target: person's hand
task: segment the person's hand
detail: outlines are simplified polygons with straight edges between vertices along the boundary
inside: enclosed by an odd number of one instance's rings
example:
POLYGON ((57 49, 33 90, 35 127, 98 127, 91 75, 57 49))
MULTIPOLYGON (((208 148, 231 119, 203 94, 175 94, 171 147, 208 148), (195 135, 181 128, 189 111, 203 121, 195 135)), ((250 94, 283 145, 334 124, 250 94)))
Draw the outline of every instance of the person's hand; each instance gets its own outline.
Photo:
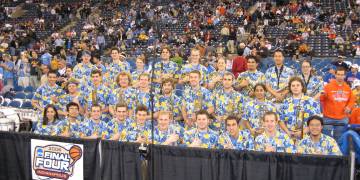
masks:
POLYGON ((58 102, 58 98, 54 95, 52 96, 51 97, 51 101, 53 101, 53 103, 57 103, 58 102))
POLYGON ((351 114, 351 109, 349 107, 345 107, 344 112, 347 114, 351 114))
POLYGON ((224 149, 233 149, 233 145, 230 144, 230 142, 228 142, 224 145, 224 149))
POLYGON ((165 144, 170 144, 175 142, 178 141, 179 137, 179 135, 175 134, 171 134, 167 140, 166 140, 165 144))
POLYGON ((301 131, 297 130, 299 131, 293 131, 291 132, 292 136, 297 138, 301 138, 301 133, 302 135, 301 131))
POLYGON ((141 143, 146 143, 146 140, 144 136, 138 136, 136 142, 141 143))
POLYGON ((190 147, 200 147, 201 143, 201 140, 199 138, 195 138, 191 144, 190 147))
POLYGON ((98 138, 98 132, 95 132, 89 137, 94 139, 98 138))
POLYGON ((246 79, 244 79, 244 81, 243 79, 241 83, 243 87, 245 87, 249 85, 249 81, 246 79))
POLYGON ((258 135, 264 133, 264 128, 259 128, 255 129, 255 134, 258 135))
POLYGON ((284 97, 281 93, 277 93, 273 96, 275 96, 277 102, 282 102, 284 98, 284 97))
POLYGON ((276 151, 275 147, 274 147, 270 145, 265 145, 265 150, 263 151, 268 152, 275 152, 276 151))

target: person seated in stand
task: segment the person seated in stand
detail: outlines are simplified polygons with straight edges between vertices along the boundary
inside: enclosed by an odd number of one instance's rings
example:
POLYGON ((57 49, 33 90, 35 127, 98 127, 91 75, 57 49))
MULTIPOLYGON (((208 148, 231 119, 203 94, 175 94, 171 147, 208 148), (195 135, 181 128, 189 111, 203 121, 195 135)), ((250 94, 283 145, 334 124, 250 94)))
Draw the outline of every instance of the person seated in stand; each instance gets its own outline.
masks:
POLYGON ((119 139, 120 141, 133 142, 142 143, 146 143, 148 140, 147 141, 148 133, 152 131, 147 129, 151 129, 151 122, 147 121, 148 117, 148 111, 147 107, 143 105, 140 105, 136 108, 135 113, 135 121, 133 121, 129 124, 128 125, 126 131, 125 129, 125 134, 124 139, 119 139))
POLYGON ((128 117, 128 108, 126 104, 124 103, 120 103, 115 106, 115 117, 107 123, 108 131, 108 135, 106 138, 106 139, 115 140, 124 140, 124 139, 126 135, 126 130, 128 127, 128 125, 133 121, 129 118, 128 117))
POLYGON ((48 104, 44 109, 43 116, 41 120, 37 124, 35 128, 34 133, 42 135, 56 136, 59 135, 62 130, 58 127, 58 124, 60 121, 59 117, 58 112, 54 105, 48 104))
POLYGON ((70 103, 66 105, 66 108, 67 114, 66 118, 62 120, 59 124, 59 128, 63 131, 59 133, 61 134, 61 136, 76 138, 79 138, 80 136, 80 127, 82 122, 82 118, 80 114, 80 105, 74 102, 70 102, 70 103))
POLYGON ((80 128, 80 137, 86 139, 91 139, 104 138, 107 134, 107 124, 103 121, 101 119, 101 115, 102 109, 101 111, 101 106, 97 104, 93 104, 90 110, 90 118, 86 119, 85 120, 81 125, 80 128))
POLYGON ((202 148, 215 149, 219 147, 219 135, 216 131, 212 130, 209 128, 210 120, 208 112, 205 110, 200 110, 200 111, 196 113, 196 127, 189 130, 185 131, 184 138, 184 142, 185 146, 190 147, 198 147, 202 148))
POLYGON ((262 120, 264 113, 269 111, 276 112, 277 112, 277 109, 276 109, 274 104, 265 98, 266 92, 267 92, 266 87, 264 84, 256 84, 254 87, 254 99, 249 100, 245 105, 244 110, 243 117, 245 127, 249 129, 252 135, 256 137, 258 135, 263 133, 264 131, 262 120))
POLYGON ((208 73, 207 68, 201 64, 200 63, 201 58, 200 51, 199 49, 194 48, 190 50, 190 58, 189 56, 190 61, 189 64, 184 65, 181 70, 181 76, 179 80, 179 84, 185 84, 189 83, 190 79, 189 73, 195 70, 200 72, 200 78, 201 76, 200 83, 201 85, 205 87, 207 87, 208 79, 207 80, 208 73))
POLYGON ((101 71, 96 69, 91 72, 91 82, 81 88, 83 90, 80 92, 83 97, 82 98, 84 102, 85 115, 88 116, 90 109, 91 108, 93 104, 97 104, 101 106, 102 112, 102 120, 106 120, 106 121, 110 119, 109 106, 110 103, 113 98, 111 92, 110 94, 110 89, 103 84, 102 81, 103 80, 101 71))
POLYGON ((304 95, 306 92, 305 84, 300 77, 292 77, 289 82, 288 88, 290 91, 291 97, 287 98, 281 105, 279 110, 280 116, 280 120, 279 124, 281 129, 290 136, 294 139, 299 140, 308 132, 308 128, 307 128, 305 123, 309 117, 316 114, 320 114, 320 107, 319 103, 312 98, 306 95, 304 95))
POLYGON ((263 117, 264 133, 263 133, 255 138, 255 150, 257 151, 272 152, 278 152, 295 153, 296 151, 294 144, 290 137, 285 133, 283 133, 279 131, 277 126, 278 122, 278 115, 274 112, 266 112, 263 117))
POLYGON ((216 70, 216 71, 210 74, 209 75, 208 82, 209 80, 208 89, 209 89, 213 91, 217 91, 223 89, 222 81, 223 79, 224 74, 227 72, 226 69, 226 61, 224 57, 219 57, 218 59, 217 57, 216 70))
POLYGON ((226 132, 221 135, 220 138, 219 143, 221 147, 226 149, 247 150, 254 150, 254 141, 253 137, 248 129, 240 130, 238 129, 243 129, 239 126, 242 126, 242 122, 237 117, 233 116, 228 116, 226 120, 225 119, 226 127, 226 132))
POLYGON ((173 121, 172 117, 172 113, 169 111, 161 111, 159 112, 158 113, 157 124, 154 128, 154 130, 153 134, 154 138, 152 138, 152 134, 151 129, 148 129, 149 132, 147 133, 148 135, 147 140, 149 144, 152 143, 156 144, 165 145, 178 146, 182 141, 184 133, 184 129, 173 121))
POLYGON ((136 90, 132 86, 132 82, 131 75, 127 72, 120 72, 117 76, 115 86, 111 88, 110 87, 113 100, 110 103, 109 110, 111 114, 115 114, 115 108, 116 104, 120 103, 124 103, 128 105, 128 110, 129 116, 133 116, 133 112, 132 108, 131 101, 136 90))
POLYGON ((234 81, 234 75, 230 72, 224 72, 222 83, 223 89, 216 91, 213 92, 213 97, 214 113, 215 119, 213 123, 212 121, 211 128, 214 130, 219 131, 217 130, 224 131, 225 129, 225 119, 230 115, 234 115, 240 117, 243 110, 243 105, 244 105, 246 101, 242 94, 234 90, 232 86, 234 81))
POLYGON ((152 77, 155 88, 160 88, 160 84, 161 84, 163 80, 168 79, 173 79, 174 82, 177 82, 179 78, 179 69, 178 64, 172 61, 170 61, 171 51, 170 52, 170 47, 166 46, 163 46, 161 52, 161 61, 155 63, 154 68, 154 72, 153 77, 152 77))
POLYGON ((321 77, 312 72, 312 66, 310 61, 308 60, 304 60, 301 64, 301 77, 304 83, 304 88, 306 88, 306 94, 304 94, 311 97, 315 100, 319 100, 321 93, 323 90, 323 85, 324 83, 321 77))
POLYGON ((253 95, 253 88, 256 84, 261 83, 265 83, 265 75, 261 72, 257 70, 258 65, 259 63, 259 59, 254 56, 248 56, 247 58, 246 56, 247 62, 247 70, 244 72, 240 73, 237 79, 237 84, 235 87, 235 88, 240 90, 240 91, 245 97, 249 97, 253 95))
POLYGON ((189 73, 189 78, 190 86, 186 88, 185 89, 183 94, 182 107, 182 114, 184 119, 185 127, 186 128, 190 128, 194 126, 194 123, 196 119, 195 114, 195 113, 201 109, 207 110, 208 113, 211 114, 214 112, 214 108, 212 102, 212 96, 209 90, 204 87, 200 86, 201 73, 199 71, 195 70, 189 73))
POLYGON ((131 103, 130 101, 133 110, 140 105, 144 105, 147 109, 148 111, 148 115, 147 119, 151 119, 151 112, 153 104, 151 101, 151 96, 153 95, 152 93, 156 94, 155 92, 151 92, 152 89, 151 88, 150 76, 148 73, 144 73, 140 75, 139 74, 138 84, 139 84, 137 88, 135 89, 134 93, 131 98, 131 103))
POLYGON ((155 103, 154 109, 155 113, 154 114, 154 118, 158 118, 158 112, 163 111, 168 111, 172 112, 172 119, 178 124, 184 124, 180 121, 182 120, 181 107, 181 98, 174 93, 173 94, 174 86, 173 79, 169 78, 168 79, 164 79, 161 84, 161 89, 162 87, 161 93, 163 94, 156 95, 154 101, 154 105, 155 103))
POLYGON ((43 112, 44 108, 45 107, 50 104, 54 105, 58 110, 60 106, 59 99, 64 93, 64 92, 61 87, 56 84, 57 76, 57 72, 55 71, 49 71, 47 75, 47 83, 44 85, 39 87, 34 94, 32 101, 32 105, 33 107, 41 112, 43 112))
POLYGON ((342 155, 342 153, 339 148, 337 142, 331 137, 322 133, 323 125, 323 118, 319 116, 315 115, 309 118, 307 122, 307 126, 309 127, 310 135, 301 140, 297 145, 297 149, 298 153, 308 154, 329 155, 342 155))
POLYGON ((291 77, 293 77, 295 74, 294 70, 284 65, 284 59, 283 52, 280 50, 276 50, 274 53, 274 60, 275 66, 268 69, 267 70, 265 74, 266 84, 267 89, 271 95, 275 98, 274 100, 279 103, 283 101, 286 97, 289 91, 287 88, 288 83, 291 77))

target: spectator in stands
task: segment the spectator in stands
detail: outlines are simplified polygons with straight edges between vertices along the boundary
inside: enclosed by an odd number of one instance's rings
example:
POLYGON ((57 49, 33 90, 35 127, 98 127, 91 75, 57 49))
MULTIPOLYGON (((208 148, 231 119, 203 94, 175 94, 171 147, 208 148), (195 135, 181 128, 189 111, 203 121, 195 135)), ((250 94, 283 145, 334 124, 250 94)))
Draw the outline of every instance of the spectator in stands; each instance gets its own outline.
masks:
POLYGON ((151 122, 146 120, 148 119, 148 109, 145 107, 147 106, 139 105, 140 106, 136 107, 135 114, 135 121, 131 121, 126 130, 126 134, 123 141, 120 138, 120 141, 132 142, 145 143, 147 142, 147 137, 149 137, 148 133, 150 132, 147 130, 151 128, 151 122))
POLYGON ((324 121, 326 125, 324 127, 324 134, 331 136, 331 134, 337 141, 341 135, 344 131, 348 122, 348 118, 354 105, 355 98, 351 91, 350 87, 346 84, 345 79, 345 74, 346 70, 340 67, 336 70, 335 75, 335 79, 331 80, 329 84, 325 85, 324 89, 324 93, 321 95, 320 99, 323 107, 324 121), (332 135, 331 132, 334 131, 332 135))
POLYGON ((109 132, 107 130, 107 124, 103 121, 101 120, 102 112, 101 106, 97 104, 93 104, 91 108, 90 109, 90 117, 84 120, 85 121, 81 123, 80 128, 80 137, 86 139, 90 139, 105 138, 109 132))
POLYGON ((0 63, 0 67, 2 67, 4 71, 4 78, 3 76, 4 82, 4 86, 9 86, 7 87, 12 88, 14 87, 13 83, 14 85, 14 66, 15 66, 14 62, 11 61, 11 56, 8 54, 3 54, 2 56, 4 61, 0 63))
POLYGON ((245 58, 244 52, 245 44, 243 43, 240 44, 240 49, 238 51, 238 56, 234 58, 232 66, 232 73, 234 74, 235 78, 238 78, 239 74, 247 70, 247 62, 245 58))
POLYGON ((76 65, 73 70, 74 77, 81 83, 83 84, 87 84, 87 78, 90 77, 91 73, 96 68, 93 64, 92 65, 90 61, 91 59, 91 55, 90 51, 84 50, 82 53, 82 62, 76 65))
POLYGON ((210 120, 208 112, 205 110, 200 110, 200 111, 196 113, 196 128, 195 128, 185 131, 184 138, 184 142, 187 147, 194 147, 205 148, 214 149, 219 147, 219 136, 217 132, 209 128, 210 120))
POLYGON ((259 151, 272 152, 280 152, 295 153, 296 149, 293 142, 287 134, 279 131, 277 128, 278 120, 278 116, 276 113, 272 112, 266 112, 263 117, 264 133, 263 133, 255 138, 255 150, 259 151))
POLYGON ((207 75, 208 77, 208 72, 206 67, 200 64, 201 57, 200 54, 200 50, 194 48, 190 50, 190 56, 189 58, 190 62, 182 67, 181 71, 181 76, 179 82, 180 84, 189 83, 190 79, 189 77, 189 73, 195 70, 199 71, 200 73, 201 78, 201 82, 200 82, 202 86, 206 87, 208 82, 207 75))
POLYGON ((207 89, 204 87, 200 86, 201 73, 196 70, 194 70, 189 73, 189 87, 186 87, 183 93, 182 111, 183 119, 184 117, 185 126, 190 128, 194 126, 194 123, 196 119, 195 114, 198 111, 202 109, 207 110, 210 115, 214 112, 214 108, 212 103, 212 99, 211 92, 207 89))
POLYGON ((253 137, 248 129, 238 130, 242 127, 241 122, 237 117, 233 116, 228 116, 225 121, 226 127, 226 132, 221 135, 219 139, 219 143, 221 148, 227 149, 246 150, 254 150, 255 148, 253 137))
POLYGON ((305 126, 305 123, 309 117, 313 115, 320 114, 320 104, 311 97, 305 95, 306 91, 305 85, 300 77, 295 76, 290 79, 288 87, 289 91, 290 91, 291 97, 287 98, 281 105, 279 110, 280 120, 279 124, 282 130, 295 139, 300 140, 304 134, 307 134, 308 130, 305 126))
POLYGON ((349 85, 350 86, 351 86, 353 82, 357 79, 360 80, 360 78, 359 65, 357 64, 352 64, 350 67, 350 71, 346 73, 346 77, 345 80, 349 85))
POLYGON ((79 104, 74 102, 69 102, 71 103, 66 104, 66 109, 67 115, 58 125, 58 129, 59 129, 63 132, 60 132, 61 136, 69 137, 74 138, 80 138, 80 129, 83 119, 82 121, 82 117, 80 114, 80 108, 79 104))
POLYGON ((244 123, 245 127, 249 129, 252 135, 256 137, 258 135, 262 134, 264 131, 263 123, 262 119, 264 114, 269 111, 273 112, 277 112, 277 111, 273 103, 269 101, 265 98, 266 92, 267 92, 266 87, 264 84, 259 83, 254 86, 254 99, 249 99, 249 101, 245 104, 243 112, 242 119, 244 119, 244 123))
POLYGON ((180 145, 181 142, 184 136, 184 130, 181 126, 172 123, 172 113, 169 111, 159 111, 157 121, 157 125, 154 129, 153 135, 154 135, 152 139, 152 136, 151 129, 148 130, 151 131, 147 133, 148 135, 147 139, 148 143, 152 143, 156 144, 167 145, 175 146, 180 145))
POLYGON ((128 118, 128 110, 127 105, 123 103, 118 103, 120 104, 116 104, 115 109, 114 118, 107 123, 107 126, 108 136, 106 139, 114 140, 118 140, 123 141, 125 136, 126 136, 126 129, 131 122, 131 119, 128 118))
POLYGON ((44 109, 43 115, 42 119, 38 122, 35 128, 34 133, 42 135, 54 136, 59 135, 59 134, 61 131, 57 126, 60 121, 56 107, 50 104, 48 104, 44 109))
POLYGON ((35 87, 33 88, 38 88, 40 83, 39 81, 40 73, 40 62, 37 55, 36 51, 31 51, 31 55, 30 64, 31 64, 30 71, 30 86, 35 87))
POLYGON ((171 120, 172 118, 174 122, 181 124, 180 120, 182 120, 181 107, 182 99, 173 92, 174 88, 174 84, 173 79, 169 78, 163 80, 161 86, 161 94, 156 95, 154 101, 155 106, 154 109, 155 113, 153 118, 157 118, 158 116, 159 111, 170 111, 171 113, 171 120))
POLYGON ((307 136, 298 143, 297 148, 298 153, 308 154, 325 155, 342 155, 337 143, 333 138, 327 135, 322 133, 323 128, 324 126, 324 122, 322 117, 315 115, 308 118, 307 125, 309 128, 309 136, 307 136))
POLYGON ((31 64, 30 66, 28 55, 26 51, 25 51, 21 53, 21 57, 20 58, 15 65, 15 70, 17 73, 18 81, 18 85, 24 87, 26 87, 30 85, 30 76, 31 64))
POLYGON ((59 103, 59 99, 58 98, 62 96, 64 93, 61 87, 56 84, 57 76, 57 72, 55 71, 49 71, 47 74, 47 83, 39 87, 36 91, 33 97, 32 101, 32 105, 33 107, 41 112, 43 112, 44 108, 49 104, 50 104, 54 105, 58 110, 60 105, 59 103))
POLYGON ((209 78, 208 89, 211 90, 215 91, 216 90, 221 90, 223 87, 221 82, 226 71, 226 61, 224 57, 219 57, 217 58, 216 67, 216 71, 210 74, 209 73, 209 78))
POLYGON ((284 56, 282 51, 277 49, 274 53, 274 58, 275 66, 268 69, 265 74, 266 82, 267 89, 271 95, 275 98, 277 102, 282 102, 288 93, 289 91, 287 88, 288 83, 291 77, 295 75, 295 72, 290 68, 285 66, 284 63, 284 56))
POLYGON ((338 60, 331 63, 331 64, 336 66, 337 67, 343 67, 347 72, 349 69, 349 67, 347 63, 343 61, 347 58, 344 56, 340 55, 339 57, 338 55, 338 60))
POLYGON ((96 69, 91 72, 91 82, 84 85, 83 83, 82 85, 80 94, 84 97, 81 98, 84 100, 84 105, 85 115, 88 117, 90 110, 90 109, 93 105, 94 104, 100 105, 102 110, 103 120, 107 121, 108 120, 109 104, 110 103, 112 99, 112 95, 109 88, 102 83, 102 79, 103 79, 101 71, 97 69, 96 69))
POLYGON ((261 83, 265 83, 265 75, 261 72, 257 70, 259 63, 259 59, 254 56, 249 56, 245 59, 247 59, 247 70, 244 72, 240 73, 240 74, 237 79, 238 86, 237 84, 236 88, 245 96, 252 96, 253 94, 253 88, 256 84, 261 83))
POLYGON ((323 89, 323 83, 324 85, 322 78, 316 75, 313 71, 311 62, 308 60, 304 60, 301 64, 301 77, 306 89, 306 91, 305 95, 306 95, 313 98, 314 100, 318 101, 320 96, 323 89))

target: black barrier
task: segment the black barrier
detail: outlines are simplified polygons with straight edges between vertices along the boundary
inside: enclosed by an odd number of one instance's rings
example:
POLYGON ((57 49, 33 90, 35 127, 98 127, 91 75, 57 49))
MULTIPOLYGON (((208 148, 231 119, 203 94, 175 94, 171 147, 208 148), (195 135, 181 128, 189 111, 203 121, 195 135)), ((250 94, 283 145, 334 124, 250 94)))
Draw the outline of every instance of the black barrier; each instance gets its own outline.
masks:
POLYGON ((31 162, 31 139, 37 139, 70 143, 83 144, 84 148, 83 156, 84 158, 84 172, 83 170, 85 180, 97 180, 101 179, 100 163, 100 159, 98 146, 99 140, 88 140, 65 138, 61 137, 43 136, 27 133, 21 133, 1 132, 0 130, 0 180, 13 180, 11 179, 25 180, 32 179, 31 162))
POLYGON ((102 171, 102 180, 139 180, 143 179, 141 174, 145 171, 147 174, 147 169, 144 170, 143 162, 144 158, 141 158, 141 154, 139 152, 139 144, 129 143, 125 143, 114 141, 101 141, 102 171))
POLYGON ((267 153, 243 151, 223 150, 190 149, 161 146, 151 146, 151 156, 149 164, 149 169, 154 169, 151 180, 181 180, 185 179, 190 180, 269 180, 317 180, 321 179, 332 180, 348 180, 350 167, 348 157, 324 156, 295 155, 280 153, 267 153))
POLYGON ((267 153, 243 151, 223 150, 209 150, 205 149, 173 147, 153 145, 148 147, 150 150, 147 163, 138 150, 139 145, 132 143, 124 143, 112 141, 88 140, 74 139, 58 137, 42 136, 31 134, 25 134, 5 132, 0 132, 0 180, 19 179, 24 180, 31 179, 31 156, 30 152, 31 144, 31 139, 38 139, 80 144, 84 144, 84 179, 87 180, 116 180, 185 180, 256 180, 316 180, 320 179, 333 180, 349 180, 350 165, 348 157, 299 155, 278 153, 267 153), (99 143, 101 147, 99 150, 99 143))

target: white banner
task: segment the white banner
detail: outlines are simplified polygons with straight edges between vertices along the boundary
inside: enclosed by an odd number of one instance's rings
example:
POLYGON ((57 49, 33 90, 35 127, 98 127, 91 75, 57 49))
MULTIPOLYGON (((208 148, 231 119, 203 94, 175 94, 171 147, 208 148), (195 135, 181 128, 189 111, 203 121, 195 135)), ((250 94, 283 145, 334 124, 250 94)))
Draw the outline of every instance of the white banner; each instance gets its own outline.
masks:
POLYGON ((37 180, 83 180, 83 145, 81 144, 61 143, 63 142, 48 141, 35 139, 31 139, 31 151, 32 173, 32 179, 37 180))

